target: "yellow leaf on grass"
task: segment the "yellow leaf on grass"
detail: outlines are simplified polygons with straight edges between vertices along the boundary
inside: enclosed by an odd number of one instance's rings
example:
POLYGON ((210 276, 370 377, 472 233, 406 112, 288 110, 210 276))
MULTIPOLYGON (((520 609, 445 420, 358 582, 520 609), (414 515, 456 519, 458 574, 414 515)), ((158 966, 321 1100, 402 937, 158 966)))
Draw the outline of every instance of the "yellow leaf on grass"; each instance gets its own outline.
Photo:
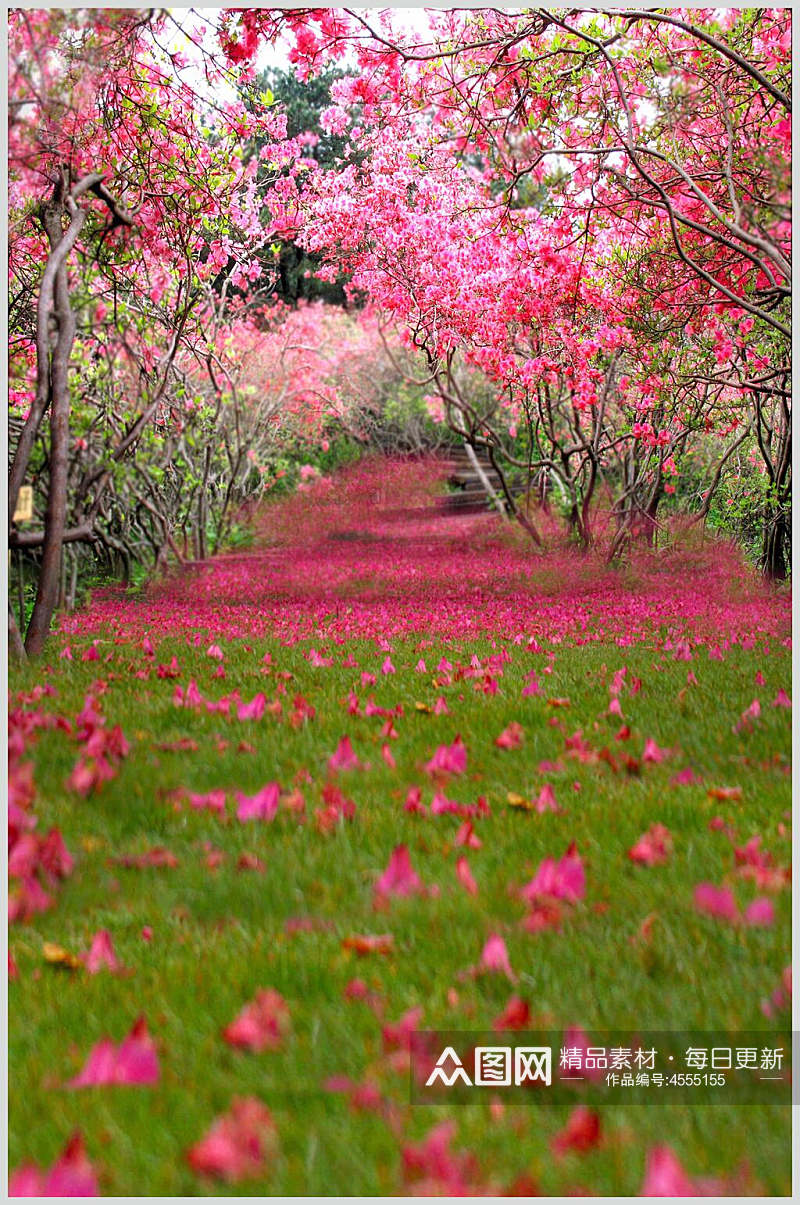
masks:
POLYGON ((526 810, 533 810, 534 806, 533 802, 527 798, 520 795, 514 792, 509 791, 507 794, 507 801, 510 806, 526 810))
POLYGON ((71 969, 77 969, 81 968, 83 964, 81 959, 56 943, 44 942, 42 948, 42 953, 45 961, 53 966, 71 969))

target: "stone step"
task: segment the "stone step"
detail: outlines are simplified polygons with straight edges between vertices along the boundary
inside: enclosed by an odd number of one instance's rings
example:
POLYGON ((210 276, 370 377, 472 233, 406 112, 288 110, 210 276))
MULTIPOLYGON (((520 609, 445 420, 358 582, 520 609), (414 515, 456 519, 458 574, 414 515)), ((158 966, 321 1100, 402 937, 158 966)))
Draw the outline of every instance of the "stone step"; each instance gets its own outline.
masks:
MULTIPOLYGON (((483 483, 480 477, 476 472, 465 472, 451 474, 448 478, 448 482, 453 485, 460 485, 466 487, 477 485, 483 489, 483 483)), ((495 488, 502 488, 499 475, 492 470, 484 472, 487 479, 495 488)))

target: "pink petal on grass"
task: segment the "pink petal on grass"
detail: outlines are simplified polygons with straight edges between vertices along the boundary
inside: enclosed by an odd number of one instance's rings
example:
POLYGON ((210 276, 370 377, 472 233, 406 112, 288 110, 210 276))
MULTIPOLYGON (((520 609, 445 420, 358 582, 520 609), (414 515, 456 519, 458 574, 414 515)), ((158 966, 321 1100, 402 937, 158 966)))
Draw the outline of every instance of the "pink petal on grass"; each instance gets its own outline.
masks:
POLYGON ((550 1143, 555 1154, 562 1155, 569 1151, 586 1152, 598 1144, 600 1140, 600 1118, 598 1112, 580 1104, 573 1109, 563 1129, 556 1134, 550 1143))
POLYGON ((335 751, 329 759, 328 764, 330 771, 357 769, 362 765, 353 750, 351 741, 349 736, 343 736, 340 741, 335 751))
POLYGON ((674 774, 670 780, 670 786, 702 784, 702 780, 691 767, 686 767, 674 774))
POLYGON ((117 1048, 109 1038, 102 1039, 93 1048, 81 1073, 69 1083, 69 1087, 75 1088, 113 1084, 151 1084, 158 1081, 160 1072, 155 1046, 148 1033, 144 1018, 139 1018, 128 1035, 117 1048))
POLYGON ((730 921, 735 923, 738 919, 738 908, 732 891, 728 888, 718 887, 710 883, 702 883, 695 887, 693 899, 695 907, 700 911, 719 919, 730 921))
POLYGON ((441 773, 450 774, 461 774, 466 770, 467 758, 466 748, 460 736, 456 736, 452 744, 439 746, 425 768, 429 774, 441 773))
POLYGON ((668 1146, 663 1145, 652 1148, 648 1153, 645 1177, 640 1195, 654 1197, 694 1197, 696 1193, 696 1186, 687 1175, 676 1155, 668 1146))
POLYGON ((513 720, 495 740, 495 745, 499 748, 507 750, 517 749, 523 742, 524 738, 524 731, 521 725, 513 720))
POLYGON ((422 890, 422 883, 418 876, 411 866, 408 850, 404 844, 395 848, 386 869, 377 881, 375 888, 376 895, 381 896, 395 895, 400 896, 406 896, 422 890))
POLYGON ((522 691, 522 697, 527 697, 540 695, 542 692, 535 672, 531 672, 528 676, 526 683, 522 691))
POLYGON ((542 787, 537 798, 534 802, 534 807, 537 812, 541 814, 547 811, 558 812, 562 810, 556 802, 553 786, 549 783, 545 783, 542 787))
POLYGON ((239 721, 252 720, 258 720, 263 716, 266 705, 266 698, 264 694, 259 691, 250 703, 242 703, 237 705, 237 713, 239 721))
POLYGON ((97 932, 94 936, 89 949, 82 957, 85 965, 90 974, 95 974, 104 969, 108 969, 114 972, 121 970, 121 966, 115 954, 111 937, 109 931, 104 929, 97 932))
POLYGON ((534 878, 521 891, 522 898, 531 903, 541 899, 559 899, 573 904, 585 896, 585 873, 582 861, 573 842, 564 855, 558 862, 551 858, 545 858, 540 865, 534 878))
POLYGON ((226 792, 221 789, 217 789, 204 793, 197 793, 189 792, 187 797, 191 806, 197 810, 208 809, 220 813, 224 812, 226 800, 226 792))
POLYGON ((288 1006, 282 996, 273 989, 261 989, 256 994, 252 1002, 244 1007, 235 1020, 224 1029, 223 1037, 230 1045, 258 1052, 277 1049, 281 1046, 291 1024, 288 1006))
POLYGON ((647 738, 642 755, 642 762, 656 763, 660 763, 670 756, 670 749, 660 748, 652 738, 647 738))
POLYGON ((482 952, 480 962, 477 969, 481 972, 498 972, 506 975, 512 982, 516 982, 517 978, 511 967, 505 941, 499 934, 493 934, 487 939, 482 952))
POLYGON ((758 926, 765 927, 774 924, 775 912, 772 901, 765 897, 759 897, 751 902, 745 910, 743 917, 745 924, 752 926, 758 926))
POLYGON ((479 837, 475 834, 472 822, 466 819, 459 828, 456 834, 454 841, 455 845, 462 845, 471 848, 478 849, 482 847, 482 842, 479 837))
POLYGON ((193 1146, 187 1154, 188 1161, 195 1172, 232 1183, 262 1175, 268 1170, 267 1161, 277 1153, 277 1132, 270 1112, 260 1100, 252 1097, 233 1099, 229 1111, 214 1122, 205 1137, 193 1146))
POLYGON ((45 1172, 32 1164, 23 1165, 10 1176, 7 1194, 11 1197, 31 1196, 50 1197, 91 1197, 99 1195, 98 1184, 96 1174, 86 1154, 82 1136, 78 1131, 68 1142, 59 1158, 49 1171, 45 1172))
POLYGON ((672 848, 672 838, 668 829, 663 825, 656 823, 645 833, 638 840, 628 852, 628 857, 633 861, 646 866, 652 866, 662 863, 667 860, 672 848))
POLYGON ((262 790, 252 797, 248 797, 240 792, 236 792, 237 810, 237 818, 243 822, 254 819, 269 821, 273 820, 277 814, 279 805, 280 787, 276 782, 270 782, 262 790))
POLYGON ((478 888, 470 869, 466 857, 461 856, 456 863, 456 872, 458 880, 468 893, 475 895, 478 893, 478 888))

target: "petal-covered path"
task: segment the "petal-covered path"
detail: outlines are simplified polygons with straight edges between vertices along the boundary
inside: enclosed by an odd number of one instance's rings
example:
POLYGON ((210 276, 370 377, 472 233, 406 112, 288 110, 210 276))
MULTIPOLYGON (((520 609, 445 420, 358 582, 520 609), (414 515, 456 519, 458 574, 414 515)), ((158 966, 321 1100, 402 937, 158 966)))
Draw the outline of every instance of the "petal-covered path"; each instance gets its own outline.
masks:
POLYGON ((765 590, 726 547, 700 542, 611 569, 566 549, 536 555, 518 532, 489 515, 445 516, 437 464, 366 462, 259 513, 254 548, 194 566, 138 595, 111 588, 62 623, 42 662, 15 676, 10 705, 10 1160, 16 1192, 394 1194, 789 1192, 788 1109, 731 1106, 550 1104, 537 1093, 523 1103, 483 1087, 465 1104, 412 1105, 410 1064, 431 1066, 425 1031, 492 1034, 502 1046, 512 1031, 555 1030, 580 1049, 606 1030, 751 1032, 789 1026, 790 600, 765 590))

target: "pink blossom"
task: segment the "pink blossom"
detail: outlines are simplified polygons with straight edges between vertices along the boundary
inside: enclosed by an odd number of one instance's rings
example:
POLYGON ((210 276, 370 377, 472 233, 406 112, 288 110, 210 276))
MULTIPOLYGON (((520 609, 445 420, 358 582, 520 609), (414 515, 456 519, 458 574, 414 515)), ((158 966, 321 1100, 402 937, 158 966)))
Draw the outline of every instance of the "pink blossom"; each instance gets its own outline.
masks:
POLYGON ((471 820, 465 820, 457 831, 454 841, 456 845, 462 845, 470 848, 477 849, 481 848, 482 842, 475 832, 471 820))
POLYGON ((239 704, 237 708, 238 719, 241 721, 250 720, 258 720, 263 716, 266 705, 266 698, 264 694, 260 692, 254 696, 251 702, 247 704, 243 703, 239 704))
POLYGON ((461 774, 466 770, 467 758, 466 749, 460 736, 457 736, 452 744, 439 746, 425 768, 429 774, 461 774))
POLYGON ((59 1158, 48 1171, 44 1171, 32 1164, 25 1164, 11 1174, 8 1185, 9 1197, 33 1196, 44 1197, 91 1197, 99 1195, 97 1176, 87 1156, 82 1135, 77 1131, 68 1142, 59 1158))
POLYGON ((228 1112, 216 1120, 204 1138, 191 1148, 186 1157, 195 1172, 232 1183, 262 1175, 266 1171, 268 1159, 275 1154, 277 1147, 277 1133, 270 1112, 262 1102, 252 1097, 234 1099, 228 1112))
POLYGON ((648 738, 645 743, 644 750, 642 756, 642 762, 658 763, 661 762, 670 756, 670 751, 667 749, 660 748, 652 738, 648 738))
POLYGON ((237 818, 242 822, 254 819, 269 821, 273 820, 277 814, 279 805, 280 787, 277 782, 270 782, 253 796, 249 797, 240 792, 236 792, 235 797, 238 805, 237 810, 237 818))
POLYGON ((328 763, 329 769, 333 772, 344 770, 344 771, 361 768, 361 764, 352 747, 351 741, 349 736, 343 736, 340 741, 335 751, 329 759, 328 763))
POLYGON ((517 721, 513 721, 495 740, 495 745, 499 748, 509 750, 518 748, 522 744, 524 737, 524 733, 521 725, 517 721))
POLYGON ((226 800, 226 792, 222 789, 216 789, 205 793, 199 793, 189 792, 187 796, 190 804, 193 808, 198 810, 207 809, 220 813, 224 812, 226 800))
POLYGON ((159 1066, 155 1046, 148 1033, 145 1018, 139 1018, 128 1035, 117 1048, 109 1038, 102 1039, 92 1050, 83 1069, 77 1077, 70 1081, 68 1086, 74 1088, 113 1084, 126 1084, 143 1085, 155 1083, 159 1078, 159 1066))
POLYGON ((543 859, 534 877, 521 891, 522 898, 531 903, 541 900, 562 900, 570 904, 575 903, 585 896, 585 874, 583 863, 573 842, 558 863, 552 858, 543 859))
POLYGON ((275 989, 258 990, 255 997, 223 1031, 223 1036, 229 1044, 258 1052, 277 1049, 281 1046, 290 1027, 290 1016, 288 1007, 282 996, 275 989))
POLYGON ((695 1197, 696 1187, 686 1174, 678 1158, 670 1148, 666 1145, 654 1147, 648 1152, 645 1178, 640 1195, 651 1197, 695 1197))
POLYGON ((665 862, 672 848, 672 839, 669 830, 663 825, 656 823, 644 834, 640 838, 628 852, 628 856, 631 860, 646 866, 652 866, 665 862))
POLYGON ((534 802, 534 807, 537 812, 542 813, 549 811, 554 812, 559 812, 562 810, 557 803, 553 786, 549 783, 545 783, 540 790, 539 794, 534 802))
POLYGON ((479 972, 495 972, 505 974, 512 982, 516 982, 517 978, 511 967, 505 941, 499 934, 492 934, 487 940, 483 948, 478 968, 479 972))
POLYGON ((694 894, 694 904, 697 909, 719 919, 737 922, 739 914, 733 892, 728 888, 717 887, 710 883, 702 883, 695 887, 694 894))
POLYGON ((90 974, 96 974, 105 967, 115 973, 122 969, 114 951, 112 939, 109 930, 99 930, 94 936, 89 949, 82 957, 86 967, 90 974))
POLYGON ((759 897, 751 902, 746 908, 743 915, 743 920, 746 925, 766 927, 774 924, 775 914, 774 906, 771 900, 765 897, 759 897))
POLYGON ((468 893, 474 895, 478 894, 478 888, 470 869, 466 857, 462 856, 457 859, 456 866, 456 872, 458 880, 468 893))
POLYGON ((386 869, 375 884, 375 891, 377 896, 407 896, 422 890, 422 883, 418 876, 411 866, 408 850, 405 845, 399 845, 394 849, 386 869))

